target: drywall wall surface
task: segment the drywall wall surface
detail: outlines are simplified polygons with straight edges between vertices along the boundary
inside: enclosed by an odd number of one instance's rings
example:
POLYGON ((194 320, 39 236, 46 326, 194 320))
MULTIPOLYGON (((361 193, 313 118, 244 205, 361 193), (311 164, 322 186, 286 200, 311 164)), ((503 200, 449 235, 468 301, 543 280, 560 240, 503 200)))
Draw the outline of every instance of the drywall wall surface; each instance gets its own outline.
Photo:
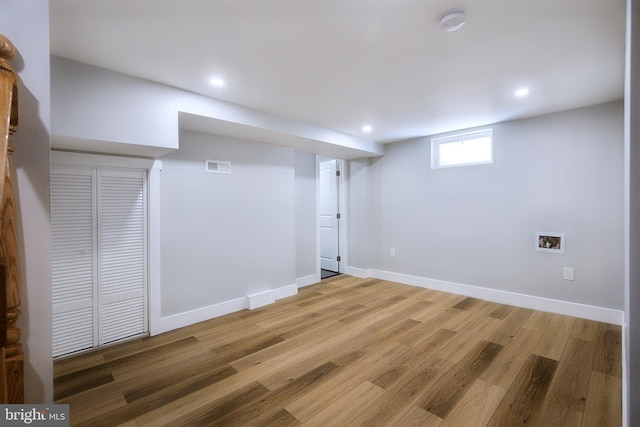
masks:
POLYGON ((370 185, 369 174, 370 159, 364 158, 351 160, 347 162, 348 219, 348 253, 349 267, 361 269, 367 269, 370 265, 370 239, 373 231, 370 226, 371 222, 379 223, 378 211, 370 211, 370 196, 375 198, 376 190, 370 185))
POLYGON ((379 155, 384 151, 383 145, 374 141, 236 105, 176 88, 58 57, 52 56, 51 88, 53 109, 52 130, 54 148, 72 150, 86 150, 153 157, 159 156, 179 147, 179 129, 226 135, 242 139, 271 143, 310 152, 335 151, 353 156, 360 156, 368 154, 379 155))
POLYGON ((25 403, 53 403, 53 372, 51 346, 51 243, 49 190, 50 186, 50 95, 49 72, 49 3, 36 0, 3 0, 0 4, 0 32, 11 40, 16 47, 17 55, 13 62, 19 77, 19 128, 12 140, 16 150, 14 155, 16 206, 18 218, 18 238, 20 242, 22 293, 21 315, 18 324, 22 331, 22 341, 25 358, 24 370, 25 378, 25 403))
POLYGON ((52 75, 51 80, 52 114, 52 134, 81 139, 155 147, 178 148, 178 116, 174 100, 180 91, 163 85, 55 56, 51 56, 52 75))
POLYGON ((310 154, 295 152, 295 227, 296 249, 296 278, 301 278, 317 274, 317 269, 319 257, 316 244, 317 236, 316 201, 316 185, 315 156, 310 154))
POLYGON ((164 317, 295 284, 296 274, 295 199, 295 152, 288 148, 192 132, 181 132, 181 149, 163 157, 163 168, 161 174, 161 316, 164 317), (205 159, 231 162, 231 174, 205 173, 205 159))
POLYGON ((624 305, 623 224, 623 103, 616 102, 566 112, 493 125, 494 164, 436 169, 430 169, 430 137, 388 144, 385 157, 370 159, 369 203, 370 239, 370 268, 578 303, 622 310, 624 305), (536 231, 565 233, 565 254, 546 253, 533 250, 536 231), (575 281, 563 280, 563 267, 574 268, 575 281), (390 256, 390 248, 395 248, 395 257, 390 256))
POLYGON ((626 128, 627 132, 626 151, 626 195, 627 199, 626 207, 627 245, 626 262, 627 274, 626 281, 625 334, 626 342, 625 367, 627 395, 625 397, 627 405, 626 409, 627 425, 632 426, 640 425, 640 406, 636 403, 640 401, 640 248, 640 122, 638 118, 640 114, 640 1, 629 1, 629 8, 627 42, 627 71, 628 69, 626 92, 626 128))

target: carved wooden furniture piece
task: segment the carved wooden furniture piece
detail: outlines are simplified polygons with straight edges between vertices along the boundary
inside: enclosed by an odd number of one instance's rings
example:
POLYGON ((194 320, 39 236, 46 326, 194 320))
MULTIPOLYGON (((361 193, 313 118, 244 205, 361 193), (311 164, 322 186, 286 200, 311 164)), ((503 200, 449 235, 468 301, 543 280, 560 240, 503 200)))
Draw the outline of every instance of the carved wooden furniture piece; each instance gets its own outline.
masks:
POLYGON ((18 116, 17 74, 9 62, 16 52, 15 47, 7 38, 0 34, 0 403, 24 403, 23 367, 24 363, 20 340, 21 332, 16 323, 21 311, 20 276, 16 227, 16 216, 13 187, 11 156, 14 150, 10 138, 17 130, 18 116))

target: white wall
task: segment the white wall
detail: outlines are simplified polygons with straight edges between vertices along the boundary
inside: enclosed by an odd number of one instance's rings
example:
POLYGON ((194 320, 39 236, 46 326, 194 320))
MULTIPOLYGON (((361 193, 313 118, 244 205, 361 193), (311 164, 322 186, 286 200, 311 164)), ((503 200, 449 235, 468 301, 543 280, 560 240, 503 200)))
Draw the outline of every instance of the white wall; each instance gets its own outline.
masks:
POLYGON ((22 282, 22 312, 18 325, 22 330, 22 340, 25 359, 25 402, 30 403, 53 402, 53 372, 51 354, 51 254, 49 184, 50 154, 49 19, 48 2, 36 0, 3 0, 0 4, 0 31, 15 44, 18 54, 13 63, 20 78, 19 95, 19 128, 13 140, 16 150, 14 165, 16 172, 16 185, 18 224, 18 238, 21 242, 20 247, 22 282))
POLYGON ((90 141, 108 141, 117 143, 174 149, 178 147, 178 116, 175 104, 175 90, 155 83, 57 57, 52 55, 51 60, 52 75, 51 94, 55 106, 52 110, 52 135, 77 138, 90 141))
POLYGON ((640 1, 630 0, 629 5, 631 9, 628 17, 630 26, 628 30, 627 65, 628 69, 626 93, 627 114, 626 169, 626 178, 627 214, 626 223, 628 236, 627 247, 626 308, 625 312, 627 325, 625 338, 626 344, 626 384, 628 392, 626 397, 627 405, 628 426, 640 425, 640 393, 640 313, 638 309, 640 305, 640 169, 640 109, 640 1))
POLYGON ((377 218, 377 212, 370 211, 371 197, 376 197, 376 193, 370 186, 369 181, 370 159, 366 158, 364 159, 357 159, 347 162, 347 168, 346 172, 347 178, 348 204, 348 245, 348 257, 349 267, 364 270, 370 268, 370 241, 375 230, 371 228, 370 222, 377 218))
MULTIPOLYGON (((370 239, 369 268, 421 277, 618 310, 624 308, 623 275, 623 106, 621 101, 562 113, 494 125, 494 164, 488 165, 430 170, 430 138, 422 138, 388 145, 385 157, 370 159, 369 179, 357 184, 357 176, 361 173, 352 161, 352 194, 369 193, 368 209, 352 218, 351 222, 369 221, 370 239), (533 251, 535 231, 565 232, 566 246, 564 255, 533 251), (574 267, 575 282, 563 281, 563 267, 574 267), (390 248, 396 248, 396 257, 390 257, 390 248)), ((361 259, 362 254, 350 253, 350 260, 361 259)))
POLYGON ((317 224, 316 213, 316 184, 315 155, 296 152, 295 157, 295 224, 296 246, 296 278, 306 284, 305 280, 318 280, 317 273, 317 268, 319 256, 316 249, 317 224))
POLYGON ((162 296, 161 315, 165 317, 210 306, 254 294, 296 284, 296 267, 294 151, 289 148, 192 132, 181 132, 181 149, 163 157, 163 168, 161 174, 161 288, 162 296), (231 175, 204 173, 204 159, 230 161, 232 166, 231 175))

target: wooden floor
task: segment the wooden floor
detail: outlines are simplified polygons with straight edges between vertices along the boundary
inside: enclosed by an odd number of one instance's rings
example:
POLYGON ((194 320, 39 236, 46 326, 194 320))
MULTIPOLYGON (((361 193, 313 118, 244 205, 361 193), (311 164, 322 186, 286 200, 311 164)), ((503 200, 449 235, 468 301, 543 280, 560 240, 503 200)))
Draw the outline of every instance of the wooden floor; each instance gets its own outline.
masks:
POLYGON ((359 279, 342 275, 300 290, 299 294, 260 309, 239 312, 158 336, 138 340, 55 362, 55 402, 71 404, 71 425, 182 426, 343 426, 366 425, 393 426, 509 426, 513 425, 558 426, 621 426, 621 332, 618 326, 520 308, 374 279, 359 279))

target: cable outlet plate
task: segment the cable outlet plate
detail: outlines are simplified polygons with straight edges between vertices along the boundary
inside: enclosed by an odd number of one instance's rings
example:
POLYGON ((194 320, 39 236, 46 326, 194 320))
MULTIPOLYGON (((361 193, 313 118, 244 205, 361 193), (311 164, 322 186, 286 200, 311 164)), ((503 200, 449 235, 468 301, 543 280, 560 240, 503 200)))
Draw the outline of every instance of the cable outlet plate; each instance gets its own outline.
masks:
POLYGON ((564 280, 573 281, 574 279, 574 269, 569 267, 564 267, 563 274, 563 278, 564 280))

